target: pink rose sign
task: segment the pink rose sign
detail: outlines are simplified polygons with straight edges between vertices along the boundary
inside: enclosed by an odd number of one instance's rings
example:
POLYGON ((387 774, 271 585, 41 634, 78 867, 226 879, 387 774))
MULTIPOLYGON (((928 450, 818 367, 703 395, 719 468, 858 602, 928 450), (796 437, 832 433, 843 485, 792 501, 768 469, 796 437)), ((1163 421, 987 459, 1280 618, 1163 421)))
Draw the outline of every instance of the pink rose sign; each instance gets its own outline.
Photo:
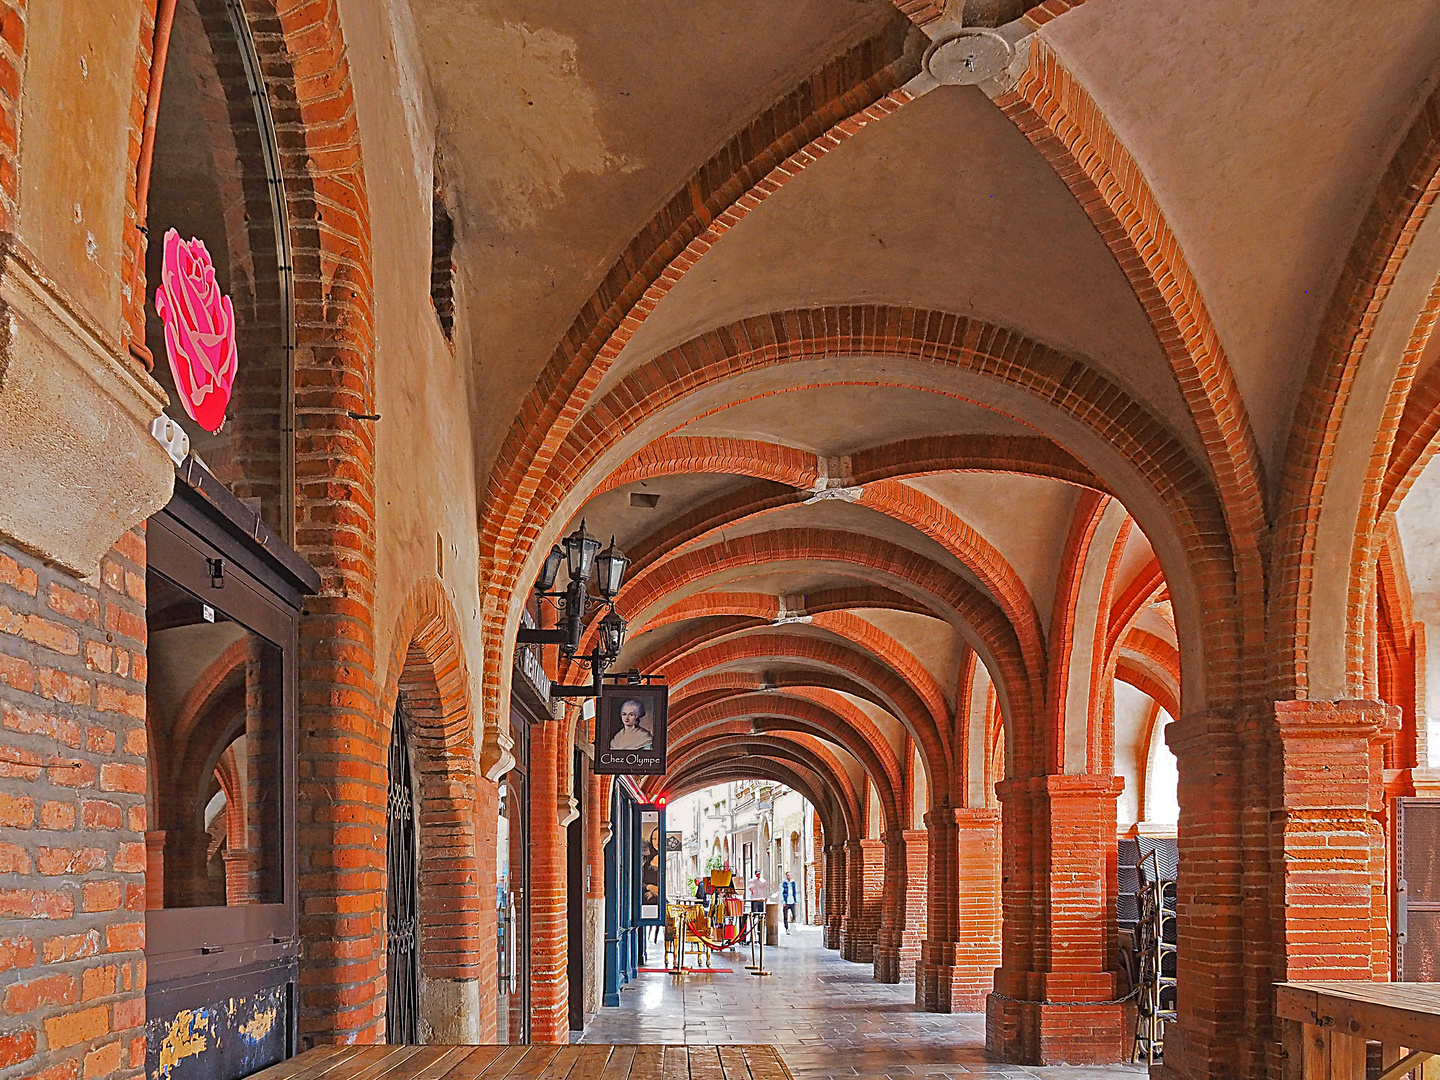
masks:
POLYGON ((207 431, 218 432, 223 424, 237 369, 234 315, 230 298, 219 293, 214 268, 204 242, 198 239, 183 242, 174 228, 165 233, 160 282, 155 295, 155 308, 163 323, 168 361, 184 411, 207 431))

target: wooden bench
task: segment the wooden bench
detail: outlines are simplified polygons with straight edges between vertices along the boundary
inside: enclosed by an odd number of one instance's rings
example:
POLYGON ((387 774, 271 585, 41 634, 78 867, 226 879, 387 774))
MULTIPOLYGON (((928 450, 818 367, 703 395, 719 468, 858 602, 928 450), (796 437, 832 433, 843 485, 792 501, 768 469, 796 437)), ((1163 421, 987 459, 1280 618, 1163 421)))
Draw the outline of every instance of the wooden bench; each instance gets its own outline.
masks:
POLYGON ((794 1080, 775 1047, 764 1045, 686 1046, 664 1045, 543 1045, 391 1046, 320 1046, 252 1076, 249 1080, 794 1080))
POLYGON ((1414 1071, 1427 1079, 1439 1075, 1429 1060, 1440 1054, 1440 984, 1334 981, 1277 983, 1276 1010, 1281 1022, 1285 1080, 1365 1080, 1367 1040, 1382 1044, 1382 1080, 1396 1080, 1414 1071))

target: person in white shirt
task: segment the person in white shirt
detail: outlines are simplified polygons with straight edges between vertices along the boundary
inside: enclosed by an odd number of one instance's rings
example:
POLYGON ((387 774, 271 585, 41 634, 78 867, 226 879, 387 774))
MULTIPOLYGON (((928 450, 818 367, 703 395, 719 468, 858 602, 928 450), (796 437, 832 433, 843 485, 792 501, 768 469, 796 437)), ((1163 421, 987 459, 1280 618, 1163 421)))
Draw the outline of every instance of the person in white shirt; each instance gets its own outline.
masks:
POLYGON ((757 926, 763 926, 766 900, 769 894, 769 885, 762 877, 761 872, 756 870, 752 879, 747 884, 747 896, 749 900, 750 917, 757 920, 757 926))

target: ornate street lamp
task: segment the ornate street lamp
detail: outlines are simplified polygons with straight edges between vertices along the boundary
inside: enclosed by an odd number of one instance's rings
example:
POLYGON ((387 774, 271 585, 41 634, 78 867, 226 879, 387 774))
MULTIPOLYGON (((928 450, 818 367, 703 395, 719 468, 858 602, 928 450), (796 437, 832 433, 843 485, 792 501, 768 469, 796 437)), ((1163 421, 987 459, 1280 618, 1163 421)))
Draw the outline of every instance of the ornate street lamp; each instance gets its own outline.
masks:
POLYGON ((601 620, 598 628, 601 652, 611 664, 617 658, 624 644, 628 630, 628 622, 612 608, 601 620))
POLYGON ((597 625, 598 643, 590 655, 578 658, 593 671, 593 687, 553 685, 554 696, 598 696, 601 680, 606 669, 617 658, 629 627, 613 606, 621 590, 631 560, 618 547, 613 536, 609 547, 601 554, 599 540, 589 533, 583 518, 578 528, 552 548, 545 559, 535 585, 537 596, 550 600, 563 615, 563 625, 554 629, 521 628, 516 639, 523 644, 558 645, 567 661, 575 658, 584 630, 586 612, 592 601, 588 588, 592 573, 596 574, 600 600, 609 610, 597 625), (556 589, 562 565, 567 569, 569 581, 563 589, 556 589))
POLYGON ((601 595, 608 601, 614 601, 620 591, 625 574, 630 564, 630 560, 616 545, 613 534, 610 546, 597 558, 596 565, 598 572, 598 585, 601 595))

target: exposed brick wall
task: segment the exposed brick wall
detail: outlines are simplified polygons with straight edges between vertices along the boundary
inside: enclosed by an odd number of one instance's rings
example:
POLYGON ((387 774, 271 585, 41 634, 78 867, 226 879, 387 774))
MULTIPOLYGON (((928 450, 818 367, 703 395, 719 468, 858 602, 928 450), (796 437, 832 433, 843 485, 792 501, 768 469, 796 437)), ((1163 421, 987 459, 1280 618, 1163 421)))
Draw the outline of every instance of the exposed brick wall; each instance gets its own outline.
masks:
POLYGON ((56 1078, 142 1075, 144 1066, 146 751, 145 712, 145 543, 143 529, 126 532, 102 563, 99 587, 86 586, 8 547, 0 546, 0 819, 4 827, 0 853, 0 912, 8 922, 0 944, 0 1070, 56 1078))
POLYGON ((884 880, 884 850, 882 841, 864 839, 847 843, 847 913, 841 932, 840 950, 842 958, 859 963, 873 963, 875 945, 881 921, 884 880))

